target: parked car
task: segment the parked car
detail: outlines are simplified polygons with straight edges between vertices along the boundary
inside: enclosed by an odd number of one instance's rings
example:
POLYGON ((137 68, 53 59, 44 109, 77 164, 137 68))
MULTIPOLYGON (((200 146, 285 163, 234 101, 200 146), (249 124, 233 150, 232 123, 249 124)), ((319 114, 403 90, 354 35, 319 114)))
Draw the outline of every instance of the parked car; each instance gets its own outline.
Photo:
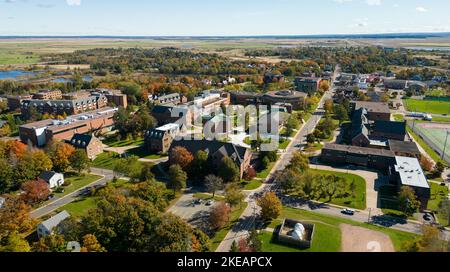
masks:
POLYGON ((208 200, 205 204, 206 206, 210 206, 213 205, 214 201, 212 200, 208 200))
POLYGON ((195 203, 198 204, 202 204, 203 203, 203 199, 199 198, 195 200, 195 203))
POLYGON ((351 216, 355 214, 355 210, 349 209, 344 209, 340 212, 347 215, 351 215, 351 216))

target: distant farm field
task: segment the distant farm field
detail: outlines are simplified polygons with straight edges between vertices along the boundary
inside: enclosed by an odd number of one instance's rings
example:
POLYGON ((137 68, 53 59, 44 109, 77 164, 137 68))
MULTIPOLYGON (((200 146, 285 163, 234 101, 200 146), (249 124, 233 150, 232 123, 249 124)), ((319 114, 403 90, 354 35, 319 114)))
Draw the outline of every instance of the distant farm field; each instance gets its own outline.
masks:
POLYGON ((443 114, 450 115, 450 102, 444 101, 434 101, 422 100, 410 99, 406 99, 404 100, 404 104, 409 112, 423 112, 433 114, 443 114))

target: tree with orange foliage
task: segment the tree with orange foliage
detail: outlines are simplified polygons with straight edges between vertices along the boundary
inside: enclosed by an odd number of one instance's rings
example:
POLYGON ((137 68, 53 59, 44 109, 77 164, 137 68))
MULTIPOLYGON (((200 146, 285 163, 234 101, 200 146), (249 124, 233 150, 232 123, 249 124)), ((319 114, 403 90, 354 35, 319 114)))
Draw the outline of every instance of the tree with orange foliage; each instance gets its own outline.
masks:
POLYGON ((52 161, 53 165, 55 171, 60 172, 66 172, 67 170, 70 166, 70 158, 75 151, 75 148, 71 145, 62 142, 52 141, 47 145, 46 152, 52 161))
POLYGON ((10 153, 14 155, 19 158, 23 156, 28 146, 19 141, 10 141, 9 144, 9 149, 10 153))
POLYGON ((6 200, 0 210, 0 241, 6 237, 14 233, 25 233, 29 232, 33 228, 36 223, 30 216, 31 207, 25 203, 22 199, 17 196, 11 196, 6 196, 6 200))
POLYGON ((238 251, 241 252, 250 252, 252 251, 247 241, 247 239, 243 238, 238 241, 238 251))
POLYGON ((95 235, 89 234, 88 234, 83 237, 83 246, 80 251, 83 252, 106 252, 106 249, 103 247, 101 245, 98 241, 95 235))
POLYGON ((431 161, 426 157, 422 155, 420 158, 420 164, 423 169, 428 172, 429 172, 433 170, 433 166, 434 166, 432 161, 431 161))
POLYGON ((36 180, 32 180, 23 184, 22 189, 24 192, 21 196, 24 202, 25 202, 31 205, 39 203, 42 201, 46 200, 50 194, 50 190, 48 184, 43 180, 39 178, 36 180))
POLYGON ((170 157, 170 164, 173 165, 177 164, 180 165, 183 170, 186 170, 191 164, 194 159, 193 155, 185 148, 184 147, 176 146, 171 150, 170 157))

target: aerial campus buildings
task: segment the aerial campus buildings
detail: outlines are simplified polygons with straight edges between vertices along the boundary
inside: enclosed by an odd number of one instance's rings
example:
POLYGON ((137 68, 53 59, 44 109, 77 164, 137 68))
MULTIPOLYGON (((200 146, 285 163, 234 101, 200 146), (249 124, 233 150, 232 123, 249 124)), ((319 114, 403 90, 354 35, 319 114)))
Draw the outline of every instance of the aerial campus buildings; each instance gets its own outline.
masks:
POLYGON ((347 132, 347 139, 348 145, 342 144, 325 144, 320 156, 321 161, 332 164, 347 165, 355 165, 375 169, 383 173, 389 177, 390 183, 395 185, 399 188, 402 186, 408 186, 414 189, 421 203, 421 210, 426 209, 428 201, 430 197, 430 187, 419 162, 421 155, 417 146, 409 137, 406 130, 406 122, 400 122, 390 121, 390 111, 387 103, 375 102, 362 102, 358 101, 351 103, 352 115, 351 119, 352 123, 347 132))

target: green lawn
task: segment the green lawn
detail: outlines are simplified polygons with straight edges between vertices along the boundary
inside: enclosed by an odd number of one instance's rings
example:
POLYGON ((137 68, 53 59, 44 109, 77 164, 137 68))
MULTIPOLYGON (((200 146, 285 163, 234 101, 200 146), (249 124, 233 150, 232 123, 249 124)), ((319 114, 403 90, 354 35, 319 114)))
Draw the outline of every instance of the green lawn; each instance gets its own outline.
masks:
MULTIPOLYGON (((401 247, 404 242, 416 239, 418 235, 392 229, 354 221, 347 219, 315 213, 308 211, 301 210, 285 207, 284 206, 280 217, 272 222, 269 227, 274 228, 280 225, 283 219, 287 218, 309 222, 316 224, 316 231, 314 235, 312 248, 304 251, 323 252, 333 252, 340 251, 341 247, 341 233, 339 228, 339 224, 346 224, 363 227, 369 229, 382 232, 389 235, 396 251, 400 251, 401 247)), ((270 243, 263 243, 263 250, 268 251, 275 250, 274 242, 270 243)), ((277 245, 279 251, 280 247, 282 247, 287 251, 293 251, 292 247, 288 247, 277 245)))
POLYGON ((267 178, 267 177, 270 173, 276 162, 271 162, 266 169, 263 170, 257 173, 257 178, 263 179, 267 178))
POLYGON ((244 210, 245 210, 248 204, 244 201, 241 206, 243 207, 236 206, 238 207, 233 208, 231 215, 230 222, 228 226, 215 233, 214 237, 211 238, 211 250, 214 252, 231 229, 234 225, 234 224, 238 222, 239 218, 244 210))
POLYGON ((65 179, 65 183, 70 183, 70 185, 66 187, 64 187, 64 193, 55 193, 56 198, 57 197, 61 197, 65 195, 69 194, 89 184, 102 178, 101 176, 89 174, 85 174, 80 176, 76 175, 67 176, 65 179))
POLYGON ((423 100, 410 99, 406 99, 405 98, 404 103, 405 106, 408 111, 417 112, 421 112, 435 114, 450 114, 450 102, 441 101, 423 100))
MULTIPOLYGON (((439 205, 441 201, 445 200, 450 192, 447 186, 442 186, 439 184, 432 182, 430 182, 431 190, 431 197, 428 203, 428 209, 434 211, 439 211, 439 205)), ((442 225, 447 226, 449 225, 448 218, 438 213, 437 216, 439 221, 442 225)))
POLYGON ((144 139, 143 138, 131 139, 122 140, 118 140, 114 137, 109 137, 102 142, 110 147, 116 147, 135 146, 139 146, 143 144, 144 143, 144 139))
POLYGON ((290 140, 284 139, 282 140, 280 140, 279 146, 279 150, 283 150, 287 148, 290 143, 290 140))
POLYGON ((254 179, 250 181, 247 181, 245 180, 241 182, 242 189, 245 190, 254 190, 258 188, 262 185, 262 181, 258 179, 254 179))
MULTIPOLYGON (((81 197, 70 203, 58 209, 57 212, 61 211, 66 210, 71 216, 78 217, 85 215, 89 210, 95 208, 98 200, 98 197, 92 196, 87 196, 85 197, 81 197)), ((123 187, 127 185, 129 181, 121 179, 120 179, 113 183, 114 187, 119 188, 123 187)))
POLYGON ((195 198, 199 199, 208 200, 223 201, 225 198, 222 196, 216 194, 213 199, 213 197, 212 194, 202 193, 196 193, 192 196, 195 198))
POLYGON ((115 162, 118 160, 119 160, 119 156, 117 153, 109 152, 105 152, 103 153, 98 155, 94 161, 93 160, 92 165, 93 167, 102 168, 106 169, 113 170, 115 162))
POLYGON ((136 147, 138 148, 131 149, 127 151, 128 154, 136 156, 140 158, 156 160, 156 159, 160 159, 165 157, 168 155, 155 154, 151 154, 143 147, 136 147))
POLYGON ((98 199, 95 197, 84 197, 76 200, 58 209, 58 213, 60 211, 66 210, 71 216, 75 217, 79 217, 84 215, 91 209, 95 209, 96 205, 98 199))
POLYGON ((308 144, 308 146, 303 150, 306 152, 310 152, 317 151, 323 149, 323 145, 319 143, 316 143, 312 144, 308 144))
MULTIPOLYGON (((357 175, 338 172, 310 169, 309 171, 317 174, 328 175, 333 175, 344 178, 346 180, 347 186, 346 190, 348 193, 348 197, 338 198, 333 198, 331 202, 332 204, 363 210, 366 208, 366 184, 365 179, 357 175), (349 187, 352 181, 354 181, 355 189, 354 194, 350 191, 349 187)), ((325 202, 329 199, 321 199, 319 201, 325 202)))

